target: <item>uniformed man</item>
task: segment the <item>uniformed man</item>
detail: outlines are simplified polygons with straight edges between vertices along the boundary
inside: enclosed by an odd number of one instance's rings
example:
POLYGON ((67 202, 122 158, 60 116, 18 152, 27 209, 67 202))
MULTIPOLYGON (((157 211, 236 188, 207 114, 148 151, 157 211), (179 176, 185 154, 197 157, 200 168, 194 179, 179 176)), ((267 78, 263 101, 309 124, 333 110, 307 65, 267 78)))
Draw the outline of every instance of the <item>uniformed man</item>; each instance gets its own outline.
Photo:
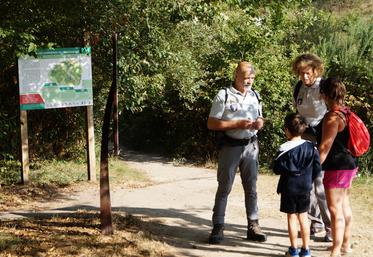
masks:
POLYGON ((207 124, 208 129, 222 132, 219 156, 217 176, 218 184, 212 218, 213 228, 209 238, 209 243, 214 244, 220 243, 224 238, 224 221, 228 195, 231 191, 236 171, 239 168, 240 173, 245 195, 245 205, 248 224, 247 235, 247 239, 262 242, 266 241, 266 235, 262 232, 258 222, 258 215, 257 194, 256 185, 258 173, 258 158, 259 150, 257 136, 257 131, 263 128, 264 120, 262 114, 262 110, 259 95, 252 87, 255 77, 255 71, 252 64, 242 60, 238 65, 235 71, 233 83, 231 87, 219 91, 213 101, 207 124))

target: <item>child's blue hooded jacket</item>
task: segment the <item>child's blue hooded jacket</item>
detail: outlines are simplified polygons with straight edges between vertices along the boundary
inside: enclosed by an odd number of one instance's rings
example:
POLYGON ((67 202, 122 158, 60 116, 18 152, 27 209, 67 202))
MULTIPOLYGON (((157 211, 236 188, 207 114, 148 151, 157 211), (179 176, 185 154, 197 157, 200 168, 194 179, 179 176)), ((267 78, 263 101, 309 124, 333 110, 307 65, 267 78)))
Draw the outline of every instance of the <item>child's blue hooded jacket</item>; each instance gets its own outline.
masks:
POLYGON ((277 189, 277 193, 282 193, 294 195, 305 194, 309 193, 311 190, 313 181, 321 171, 319 153, 314 144, 309 141, 303 140, 297 141, 289 141, 281 145, 277 157, 274 161, 273 168, 275 174, 281 175, 279 181, 277 189))

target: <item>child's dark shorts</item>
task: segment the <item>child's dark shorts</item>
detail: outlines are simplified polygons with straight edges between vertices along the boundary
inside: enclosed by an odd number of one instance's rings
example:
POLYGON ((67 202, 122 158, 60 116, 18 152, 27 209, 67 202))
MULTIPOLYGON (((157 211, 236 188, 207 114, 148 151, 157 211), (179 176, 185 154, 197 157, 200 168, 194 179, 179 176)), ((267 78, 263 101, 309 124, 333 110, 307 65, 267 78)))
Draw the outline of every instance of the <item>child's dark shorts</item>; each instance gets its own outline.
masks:
POLYGON ((281 193, 281 198, 280 211, 282 212, 291 214, 292 213, 299 213, 308 212, 310 204, 310 193, 298 195, 294 195, 286 194, 281 193))

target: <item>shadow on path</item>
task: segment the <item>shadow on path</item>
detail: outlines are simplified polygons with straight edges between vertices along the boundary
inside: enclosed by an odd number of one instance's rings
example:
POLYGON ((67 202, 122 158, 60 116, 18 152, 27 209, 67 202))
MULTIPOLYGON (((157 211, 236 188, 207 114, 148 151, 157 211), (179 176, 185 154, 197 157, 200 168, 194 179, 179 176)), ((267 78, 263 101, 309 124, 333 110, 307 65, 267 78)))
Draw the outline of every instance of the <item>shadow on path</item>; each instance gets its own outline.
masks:
MULTIPOLYGON (((170 208, 166 209, 135 207, 113 207, 113 214, 118 215, 132 215, 139 218, 139 229, 151 234, 182 252, 182 256, 196 257, 200 257, 200 253, 195 254, 189 249, 195 249, 195 251, 218 252, 241 254, 252 256, 277 256, 277 255, 269 252, 280 252, 288 247, 286 245, 270 242, 274 240, 269 240, 264 243, 256 243, 245 240, 246 230, 246 224, 242 225, 227 223, 225 231, 227 236, 222 244, 218 245, 209 245, 207 241, 211 227, 211 221, 206 219, 201 218, 184 210, 170 208), (167 218, 168 222, 164 222, 161 218, 167 218)), ((69 218, 81 215, 88 215, 80 211, 88 211, 97 213, 89 215, 99 215, 99 208, 94 206, 86 205, 75 205, 73 206, 59 208, 45 212, 36 213, 34 212, 12 212, 14 214, 29 218, 48 219, 55 216, 69 218)), ((267 227, 262 227, 269 237, 287 237, 287 231, 279 229, 267 227)), ((122 230, 126 228, 126 224, 119 224, 120 220, 114 220, 115 229, 122 230)), ((81 223, 81 224, 74 223, 73 226, 88 227, 98 226, 96 225, 81 223)), ((60 225, 63 226, 69 226, 67 222, 60 225)), ((207 210, 201 209, 196 212, 204 212, 207 210)), ((55 227, 59 224, 53 224, 55 227)))
POLYGON ((146 154, 142 154, 137 152, 131 151, 125 150, 127 151, 122 151, 120 154, 120 158, 125 161, 136 162, 143 162, 156 163, 167 164, 171 164, 173 163, 171 159, 160 155, 150 154, 152 155, 146 154))

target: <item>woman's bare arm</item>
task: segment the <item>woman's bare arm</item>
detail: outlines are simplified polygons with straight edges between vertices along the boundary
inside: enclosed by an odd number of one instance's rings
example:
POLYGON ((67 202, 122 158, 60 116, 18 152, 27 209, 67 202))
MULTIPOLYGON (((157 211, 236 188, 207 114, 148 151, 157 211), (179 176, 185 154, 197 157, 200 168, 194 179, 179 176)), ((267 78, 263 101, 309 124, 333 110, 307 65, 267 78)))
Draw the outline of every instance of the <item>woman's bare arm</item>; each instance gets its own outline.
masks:
POLYGON ((322 164, 325 160, 329 152, 338 132, 342 130, 344 125, 342 120, 339 116, 339 115, 333 112, 328 112, 330 113, 327 113, 323 121, 322 128, 322 137, 321 142, 319 146, 320 158, 320 163, 322 164))

